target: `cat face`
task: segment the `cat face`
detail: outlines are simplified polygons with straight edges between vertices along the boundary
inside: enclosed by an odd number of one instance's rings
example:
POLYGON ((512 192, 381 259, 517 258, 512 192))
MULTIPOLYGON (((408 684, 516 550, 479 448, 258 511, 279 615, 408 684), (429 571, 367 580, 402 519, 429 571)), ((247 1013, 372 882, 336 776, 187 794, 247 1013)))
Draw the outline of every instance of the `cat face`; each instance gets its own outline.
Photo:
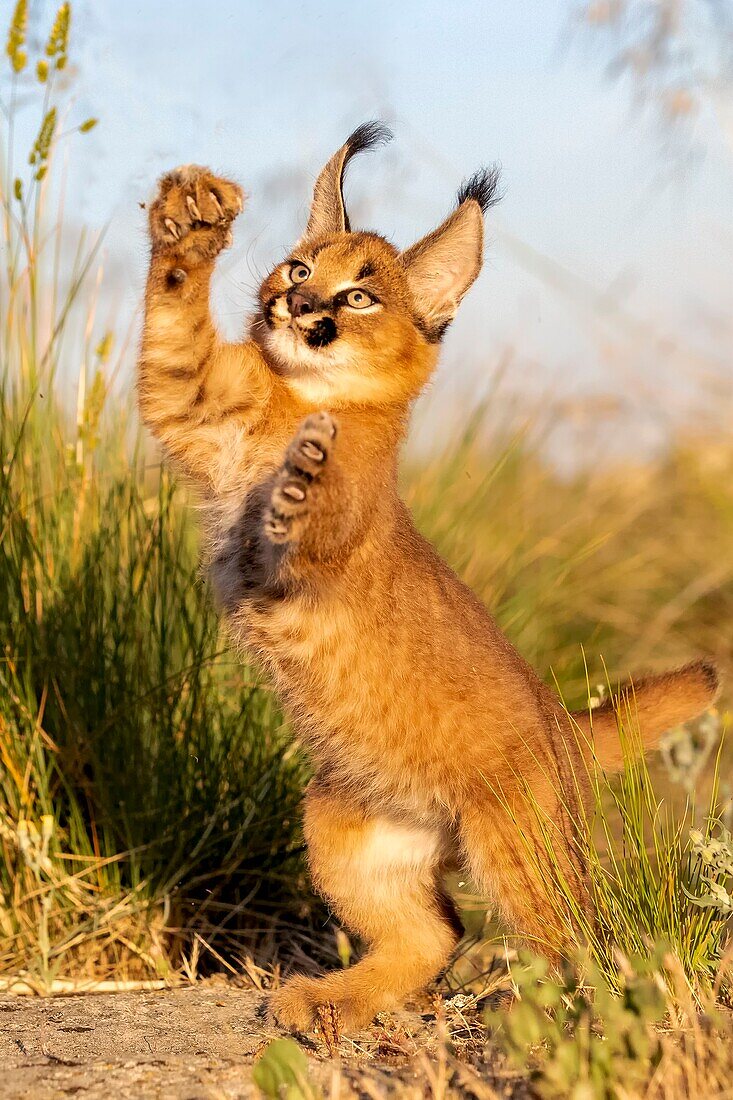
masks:
POLYGON ((355 401, 382 400, 408 391, 420 368, 435 358, 435 345, 429 342, 417 323, 403 265, 397 250, 375 234, 343 232, 303 241, 285 261, 276 268, 262 286, 260 298, 262 324, 254 330, 278 372, 289 379, 296 391, 320 401, 348 394, 355 401))
POLYGON ((386 139, 386 131, 374 123, 358 129, 328 163, 318 179, 306 233, 294 250, 267 278, 260 288, 258 313, 252 333, 276 371, 304 397, 323 404, 335 401, 389 401, 417 394, 434 366, 440 341, 461 300, 481 269, 484 210, 496 199, 497 171, 483 170, 461 189, 457 208, 439 228, 402 254, 378 234, 351 231, 342 196, 343 171, 353 153, 386 139))

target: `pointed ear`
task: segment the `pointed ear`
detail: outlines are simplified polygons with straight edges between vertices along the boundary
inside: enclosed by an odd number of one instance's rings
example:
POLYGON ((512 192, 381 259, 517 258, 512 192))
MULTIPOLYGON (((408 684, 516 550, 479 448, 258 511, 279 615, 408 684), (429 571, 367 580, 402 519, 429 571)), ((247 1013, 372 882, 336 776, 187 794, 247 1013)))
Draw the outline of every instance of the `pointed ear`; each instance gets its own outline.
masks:
POLYGON ((316 182, 305 238, 337 232, 350 232, 349 219, 344 205, 343 182, 345 170, 352 157, 360 152, 390 141, 392 137, 391 131, 381 122, 373 121, 360 125, 323 168, 316 182))
POLYGON ((462 299, 480 272, 483 256, 484 212, 498 201, 499 168, 494 168, 482 169, 462 185, 457 196, 458 207, 441 225, 401 255, 418 316, 432 340, 438 340, 453 318, 462 299))

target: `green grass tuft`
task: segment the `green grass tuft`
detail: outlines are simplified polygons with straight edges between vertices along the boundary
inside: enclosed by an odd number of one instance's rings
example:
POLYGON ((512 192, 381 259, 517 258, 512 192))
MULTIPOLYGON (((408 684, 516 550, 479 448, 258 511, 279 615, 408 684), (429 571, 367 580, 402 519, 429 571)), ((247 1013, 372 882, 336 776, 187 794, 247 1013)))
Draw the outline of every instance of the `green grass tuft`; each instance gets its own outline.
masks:
MULTIPOLYGON (((322 914, 308 894, 297 809, 308 770, 290 741, 274 696, 225 648, 197 562, 197 550, 184 495, 160 469, 112 388, 128 359, 124 334, 100 328, 96 314, 100 239, 71 229, 58 170, 59 142, 82 142, 93 120, 75 120, 63 72, 70 49, 69 6, 62 4, 45 57, 29 58, 25 4, 17 4, 2 82, 0 202, 3 265, 0 270, 0 973, 47 991, 61 977, 154 977, 197 973, 203 958, 225 966, 265 940, 296 946, 322 914), (19 110, 35 111, 33 148, 16 149, 15 122, 19 110)), ((637 467, 585 469, 563 477, 540 446, 545 423, 516 429, 515 409, 502 420, 495 403, 489 439, 476 419, 461 441, 405 471, 405 491, 420 526, 490 607, 523 654, 576 705, 587 696, 584 648, 600 678, 602 654, 612 674, 679 660, 698 650, 733 664, 733 440, 679 439, 664 458, 637 467)), ((633 956, 661 937, 673 945, 690 983, 712 983, 724 933, 709 872, 696 867, 690 814, 665 819, 646 764, 638 764, 609 792, 599 781, 592 859, 602 930, 588 932, 598 966, 612 978, 614 943, 633 956)))

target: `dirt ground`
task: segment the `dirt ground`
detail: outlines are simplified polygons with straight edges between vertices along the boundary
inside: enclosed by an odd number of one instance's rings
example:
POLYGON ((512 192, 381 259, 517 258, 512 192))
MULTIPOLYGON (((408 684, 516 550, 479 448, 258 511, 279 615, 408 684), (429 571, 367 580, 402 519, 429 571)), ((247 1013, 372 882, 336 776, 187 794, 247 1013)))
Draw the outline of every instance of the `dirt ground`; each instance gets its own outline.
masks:
POLYGON ((258 1096, 251 1082, 251 1069, 255 1055, 272 1034, 258 1014, 263 997, 258 992, 206 981, 197 985, 150 992, 72 995, 47 999, 9 996, 0 998, 0 1097, 43 1099, 76 1095, 88 1100, 134 1097, 174 1098, 180 1100, 258 1096))
MULTIPOLYGON (((0 1097, 37 1100, 73 1096, 88 1100, 114 1100, 131 1097, 158 1100, 225 1100, 260 1096, 251 1079, 254 1060, 269 1040, 278 1036, 262 1017, 263 995, 255 990, 238 988, 224 981, 214 980, 188 986, 149 992, 74 995, 49 998, 0 996, 0 1097)), ((418 1050, 430 1046, 435 1034, 434 1017, 406 1012, 368 1030, 355 1043, 342 1042, 340 1070, 352 1084, 357 1084, 361 1066, 378 1064, 388 1086, 391 1072, 404 1073, 418 1050)), ((306 1045, 314 1079, 329 1093, 335 1064, 321 1043, 314 1039, 306 1045)))

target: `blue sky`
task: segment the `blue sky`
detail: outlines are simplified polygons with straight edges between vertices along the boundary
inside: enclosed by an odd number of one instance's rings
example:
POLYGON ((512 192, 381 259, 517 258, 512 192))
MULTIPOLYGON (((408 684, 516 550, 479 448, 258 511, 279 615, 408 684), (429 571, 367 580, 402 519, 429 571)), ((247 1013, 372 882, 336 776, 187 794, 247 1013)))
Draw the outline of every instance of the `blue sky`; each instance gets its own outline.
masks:
POLYGON ((87 137, 85 163, 74 178, 86 219, 93 224, 111 222, 106 245, 109 267, 124 284, 120 310, 129 310, 139 297, 145 266, 145 237, 138 202, 149 197, 155 177, 175 163, 202 162, 240 179, 251 198, 218 284, 217 299, 225 327, 237 332, 259 275, 284 252, 303 226, 311 184, 321 165, 355 125, 370 117, 384 117, 396 131, 392 146, 354 163, 348 185, 354 219, 405 246, 447 214, 459 181, 484 162, 502 161, 506 197, 488 223, 488 261, 450 336, 437 388, 447 394, 480 393, 488 384, 498 361, 510 351, 515 388, 542 392, 549 387, 571 394, 671 385, 672 343, 701 349, 709 362, 724 358, 730 345, 730 288, 733 281, 733 180, 731 154, 713 127, 704 134, 705 156, 687 167, 663 150, 662 135, 633 111, 628 89, 605 78, 607 55, 576 30, 570 0, 435 2, 431 0, 240 2, 78 0, 74 5, 72 56, 78 66, 77 115, 99 115, 101 125, 87 137), (668 339, 661 345, 632 326, 639 320, 668 339), (604 305, 616 300, 633 323, 608 315, 604 305), (587 307, 595 292, 605 296, 600 309, 587 307))

